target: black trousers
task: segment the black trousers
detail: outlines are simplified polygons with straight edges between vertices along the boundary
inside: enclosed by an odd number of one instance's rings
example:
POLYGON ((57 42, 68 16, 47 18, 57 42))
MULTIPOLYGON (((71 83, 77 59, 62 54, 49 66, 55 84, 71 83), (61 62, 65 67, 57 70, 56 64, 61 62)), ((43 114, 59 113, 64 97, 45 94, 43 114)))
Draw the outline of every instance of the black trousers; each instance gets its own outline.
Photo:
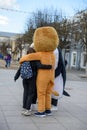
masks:
POLYGON ((57 106, 58 104, 58 99, 53 99, 52 97, 51 102, 51 103, 53 106, 57 106))
POLYGON ((36 83, 36 77, 33 77, 29 79, 23 79, 23 85, 24 89, 23 96, 23 108, 28 109, 29 110, 31 106, 31 104, 36 104, 37 96, 36 83))

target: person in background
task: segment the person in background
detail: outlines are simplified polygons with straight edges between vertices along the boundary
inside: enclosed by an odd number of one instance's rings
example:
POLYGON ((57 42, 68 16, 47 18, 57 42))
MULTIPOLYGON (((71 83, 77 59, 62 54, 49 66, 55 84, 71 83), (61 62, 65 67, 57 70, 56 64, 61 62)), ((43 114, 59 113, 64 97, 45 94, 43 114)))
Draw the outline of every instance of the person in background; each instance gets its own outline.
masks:
POLYGON ((10 67, 11 63, 11 55, 9 54, 7 55, 8 59, 8 67, 10 67))
MULTIPOLYGON (((22 114, 26 116, 30 116, 32 113, 31 114, 31 109, 35 109, 35 107, 37 99, 37 92, 36 85, 37 71, 39 69, 50 69, 53 67, 50 65, 44 65, 39 62, 41 61, 30 61, 31 67, 32 67, 33 75, 31 78, 27 79, 23 79, 23 89, 24 87, 23 96, 23 105, 24 111, 23 109, 22 114)), ((20 74, 20 66, 19 68, 16 74, 15 73, 14 79, 15 81, 19 78, 20 74)), ((27 54, 31 53, 35 53, 35 50, 31 47, 30 47, 27 53, 27 54)))
POLYGON ((5 67, 7 68, 10 67, 11 61, 11 55, 9 54, 7 54, 4 59, 5 59, 6 63, 5 67))

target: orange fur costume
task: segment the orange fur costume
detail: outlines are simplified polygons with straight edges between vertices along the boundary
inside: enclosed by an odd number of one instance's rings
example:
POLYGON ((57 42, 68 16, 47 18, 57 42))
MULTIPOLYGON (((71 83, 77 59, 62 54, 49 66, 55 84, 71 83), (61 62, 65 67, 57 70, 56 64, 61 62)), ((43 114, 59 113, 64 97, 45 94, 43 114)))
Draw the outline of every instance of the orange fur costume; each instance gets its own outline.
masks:
POLYGON ((54 75, 55 57, 53 51, 55 50, 59 43, 59 40, 58 35, 56 31, 53 27, 49 27, 49 26, 47 27, 43 27, 37 28, 34 34, 33 40, 34 44, 34 47, 36 51, 36 53, 34 53, 26 55, 20 59, 20 63, 24 62, 25 61, 40 60, 42 64, 46 64, 47 65, 49 64, 53 66, 53 68, 49 70, 47 70, 39 69, 38 72, 36 84, 37 86, 38 105, 38 112, 44 112, 46 110, 50 110, 51 108, 51 95, 54 84, 54 75))

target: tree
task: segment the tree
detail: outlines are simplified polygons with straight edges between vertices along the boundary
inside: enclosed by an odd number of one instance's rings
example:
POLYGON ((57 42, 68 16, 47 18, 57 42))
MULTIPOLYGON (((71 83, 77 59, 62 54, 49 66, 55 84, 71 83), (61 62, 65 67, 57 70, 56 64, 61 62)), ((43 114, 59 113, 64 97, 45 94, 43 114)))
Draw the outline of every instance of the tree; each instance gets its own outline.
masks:
POLYGON ((35 29, 31 26, 32 27, 28 27, 28 29, 23 36, 22 39, 24 42, 24 43, 28 43, 30 45, 31 44, 33 40, 32 41, 33 37, 33 36, 35 29))
POLYGON ((80 25, 82 29, 82 32, 81 33, 82 39, 86 46, 86 51, 87 49, 87 10, 86 10, 82 13, 82 17, 80 19, 80 25))
POLYGON ((78 18, 77 16, 78 19, 76 23, 74 24, 76 24, 75 31, 76 32, 75 35, 75 41, 83 43, 82 44, 83 47, 85 44, 86 52, 86 59, 85 57, 87 63, 87 9, 84 10, 77 13, 78 15, 77 14, 78 18))
POLYGON ((58 33, 60 41, 60 47, 61 47, 63 48, 67 43, 68 30, 67 29, 67 19, 65 19, 63 18, 61 12, 60 14, 57 10, 53 11, 52 9, 52 13, 47 11, 47 9, 43 10, 45 11, 40 11, 40 10, 35 13, 33 13, 32 17, 28 19, 30 20, 27 21, 27 26, 24 36, 28 42, 30 44, 31 44, 33 40, 32 41, 33 34, 36 28, 46 26, 51 26, 55 28, 58 33), (62 40, 64 37, 64 41, 62 40))
POLYGON ((11 49, 12 47, 9 41, 9 40, 5 41, 4 41, 0 43, 1 45, 0 44, 0 49, 3 55, 6 55, 8 53, 8 49, 12 50, 11 49))
POLYGON ((15 47, 14 54, 20 53, 20 58, 22 55, 22 53, 23 47, 24 49, 22 37, 18 37, 15 41, 15 47))

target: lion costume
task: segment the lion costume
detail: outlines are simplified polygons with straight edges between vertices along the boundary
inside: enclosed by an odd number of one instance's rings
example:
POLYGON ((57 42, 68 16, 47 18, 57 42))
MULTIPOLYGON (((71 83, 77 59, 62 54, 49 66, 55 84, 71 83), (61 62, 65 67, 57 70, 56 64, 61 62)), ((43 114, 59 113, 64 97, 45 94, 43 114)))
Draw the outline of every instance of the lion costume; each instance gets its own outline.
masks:
POLYGON ((55 60, 55 56, 53 52, 55 50, 59 43, 59 40, 58 35, 56 31, 53 27, 49 27, 49 26, 47 27, 43 27, 37 28, 35 32, 34 33, 33 40, 34 44, 34 48, 36 52, 36 53, 29 54, 25 56, 20 59, 20 63, 24 62, 25 61, 40 60, 42 64, 46 64, 47 65, 49 64, 53 66, 52 69, 48 70, 44 70, 40 69, 38 71, 37 79, 36 83, 37 87, 38 105, 38 113, 37 111, 36 115, 45 115, 42 113, 46 113, 46 111, 48 115, 51 108, 51 94, 54 84, 54 74, 55 76, 54 72, 55 60))

